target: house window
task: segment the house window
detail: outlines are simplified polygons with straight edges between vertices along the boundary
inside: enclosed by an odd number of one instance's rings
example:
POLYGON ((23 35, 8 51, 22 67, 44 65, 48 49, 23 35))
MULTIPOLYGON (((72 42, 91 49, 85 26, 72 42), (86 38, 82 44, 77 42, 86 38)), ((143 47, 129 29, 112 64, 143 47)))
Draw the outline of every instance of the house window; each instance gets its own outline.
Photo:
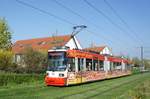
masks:
POLYGON ((21 55, 20 54, 16 54, 15 57, 15 62, 17 62, 17 63, 21 62, 21 55))

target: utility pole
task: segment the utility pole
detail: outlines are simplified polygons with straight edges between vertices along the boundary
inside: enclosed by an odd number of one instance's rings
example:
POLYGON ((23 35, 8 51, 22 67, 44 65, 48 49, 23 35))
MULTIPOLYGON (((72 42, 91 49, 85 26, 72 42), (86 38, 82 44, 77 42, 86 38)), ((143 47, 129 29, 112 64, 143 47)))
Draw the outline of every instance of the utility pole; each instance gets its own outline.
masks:
POLYGON ((143 54, 143 46, 140 47, 141 51, 141 68, 140 68, 142 72, 145 68, 144 67, 143 54))

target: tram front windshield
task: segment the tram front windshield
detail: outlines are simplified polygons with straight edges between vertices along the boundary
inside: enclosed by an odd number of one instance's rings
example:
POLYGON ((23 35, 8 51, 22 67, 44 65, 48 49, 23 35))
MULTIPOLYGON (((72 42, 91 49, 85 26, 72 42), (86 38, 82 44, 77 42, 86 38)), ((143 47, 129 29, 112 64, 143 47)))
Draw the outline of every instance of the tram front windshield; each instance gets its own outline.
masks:
POLYGON ((49 52, 48 55, 48 70, 51 71, 65 71, 67 66, 67 65, 66 62, 67 64, 65 56, 65 52, 49 52))

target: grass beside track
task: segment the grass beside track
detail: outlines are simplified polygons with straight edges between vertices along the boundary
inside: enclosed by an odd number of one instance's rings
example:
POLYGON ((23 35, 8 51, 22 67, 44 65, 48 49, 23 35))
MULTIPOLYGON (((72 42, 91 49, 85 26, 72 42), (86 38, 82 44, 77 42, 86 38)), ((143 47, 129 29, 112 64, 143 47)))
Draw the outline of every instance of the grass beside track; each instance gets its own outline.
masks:
MULTIPOLYGON (((75 98, 82 99, 130 99, 135 95, 136 98, 136 92, 133 91, 144 82, 147 82, 149 87, 150 79, 150 73, 142 73, 144 74, 139 74, 113 79, 101 81, 85 84, 74 86, 65 87, 61 87, 45 86, 43 82, 34 83, 28 84, 30 85, 25 84, 17 86, 9 87, 0 87, 0 99, 77 99, 75 98)), ((147 93, 144 97, 144 99, 150 97, 149 92, 145 92, 147 93)), ((148 91, 150 90, 144 89, 148 91)))

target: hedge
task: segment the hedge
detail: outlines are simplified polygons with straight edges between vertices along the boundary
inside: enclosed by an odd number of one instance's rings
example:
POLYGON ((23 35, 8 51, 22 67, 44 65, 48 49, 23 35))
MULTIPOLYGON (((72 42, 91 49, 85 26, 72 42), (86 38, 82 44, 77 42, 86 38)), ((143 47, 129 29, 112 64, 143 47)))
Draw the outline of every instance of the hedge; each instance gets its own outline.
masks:
POLYGON ((6 86, 10 84, 14 84, 12 85, 17 84, 19 84, 28 83, 40 81, 44 80, 44 74, 22 74, 8 73, 0 73, 0 86, 6 86))

